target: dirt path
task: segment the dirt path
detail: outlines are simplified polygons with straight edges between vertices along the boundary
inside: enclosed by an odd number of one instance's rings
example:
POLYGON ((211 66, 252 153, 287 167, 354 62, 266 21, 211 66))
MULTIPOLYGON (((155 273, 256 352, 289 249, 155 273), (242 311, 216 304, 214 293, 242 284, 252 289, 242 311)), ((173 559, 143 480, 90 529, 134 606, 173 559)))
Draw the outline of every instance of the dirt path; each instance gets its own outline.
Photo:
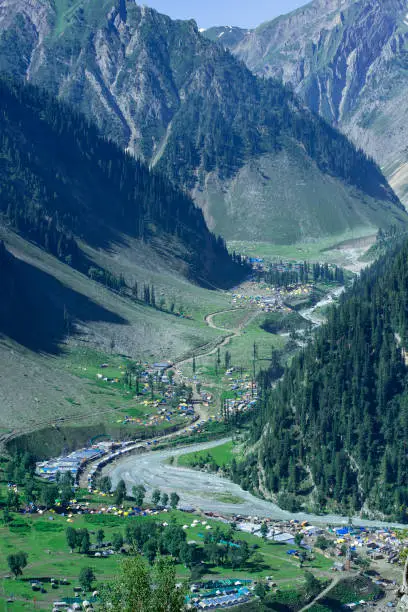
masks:
MULTIPOLYGON (((36 423, 37 429, 49 427, 57 427, 67 425, 71 423, 77 423, 79 418, 81 420, 94 416, 94 411, 85 412, 81 411, 68 417, 61 417, 53 422, 48 419, 38 420, 36 423)), ((33 428, 31 424, 23 427, 15 428, 11 431, 0 435, 0 445, 4 447, 8 442, 17 437, 31 432, 33 428)), ((218 349, 228 343, 231 337, 237 334, 231 329, 229 334, 218 339, 216 343, 211 344, 210 348, 199 355, 205 356, 215 353, 218 349)), ((206 316, 205 321, 210 327, 222 331, 227 331, 215 326, 212 321, 212 317, 222 313, 228 312, 231 310, 223 310, 223 311, 212 313, 206 316)), ((192 361, 193 357, 187 357, 175 362, 173 367, 179 367, 192 361)), ((110 408, 98 411, 98 415, 114 413, 115 409, 110 408)), ((202 347, 198 347, 197 352, 206 347, 208 345, 203 345, 202 347)))
POLYGON ((232 333, 235 335, 239 335, 242 330, 257 317, 259 313, 259 309, 252 309, 247 310, 247 317, 242 320, 238 327, 230 329, 226 328, 222 328, 218 326, 214 323, 214 317, 219 315, 224 314, 231 312, 236 312, 246 310, 246 309, 237 308, 228 309, 209 314, 204 319, 207 325, 212 328, 221 331, 232 333))
MULTIPOLYGON (((214 345, 207 351, 200 354, 199 357, 209 356, 216 353, 218 349, 228 344, 231 339, 240 335, 245 327, 251 323, 259 314, 259 310, 251 309, 236 328, 232 329, 226 329, 218 327, 214 322, 214 317, 218 315, 236 311, 241 309, 235 308, 229 309, 207 314, 204 319, 208 326, 219 331, 228 332, 228 335, 220 338, 219 342, 214 345)), ((160 440, 168 440, 190 431, 191 423, 189 425, 167 435, 160 436, 160 440)), ((201 404, 195 404, 195 411, 199 420, 208 420, 208 410, 201 404)), ((93 465, 100 460, 90 463, 81 475, 79 483, 81 487, 86 487, 88 483, 88 474, 93 465)), ((169 369, 177 368, 178 369, 182 366, 192 362, 193 356, 175 362, 169 369)), ((201 397, 197 390, 197 383, 193 382, 193 399, 197 401, 201 399, 201 397)), ((137 452, 140 448, 145 448, 147 442, 151 442, 153 439, 144 441, 132 452, 137 452)), ((181 373, 176 372, 173 379, 181 381, 182 377, 181 373)))
MULTIPOLYGON (((196 352, 196 358, 209 356, 214 354, 221 348, 229 344, 232 338, 240 336, 243 330, 258 317, 261 311, 258 309, 253 309, 249 310, 248 315, 238 326, 238 327, 230 329, 218 327, 214 321, 214 317, 231 312, 239 311, 239 308, 233 308, 211 313, 205 316, 204 320, 207 325, 213 329, 223 332, 226 332, 226 335, 218 340, 214 344, 208 351, 200 352, 200 346, 196 352)), ((192 362, 194 356, 190 356, 175 362, 174 366, 179 367, 192 362)))

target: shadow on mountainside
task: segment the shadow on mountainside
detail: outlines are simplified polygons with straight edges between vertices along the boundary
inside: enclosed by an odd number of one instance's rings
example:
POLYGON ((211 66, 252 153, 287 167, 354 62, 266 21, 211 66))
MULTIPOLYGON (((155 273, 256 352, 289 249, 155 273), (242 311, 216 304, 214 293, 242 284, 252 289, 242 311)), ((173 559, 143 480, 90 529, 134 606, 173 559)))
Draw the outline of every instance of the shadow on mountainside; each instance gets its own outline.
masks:
POLYGON ((34 351, 58 354, 61 350, 59 345, 68 332, 75 334, 75 322, 101 321, 114 324, 127 324, 125 319, 97 304, 85 296, 64 285, 50 275, 27 263, 16 258, 5 249, 4 245, 0 241, 0 333, 14 340, 20 344, 34 351))

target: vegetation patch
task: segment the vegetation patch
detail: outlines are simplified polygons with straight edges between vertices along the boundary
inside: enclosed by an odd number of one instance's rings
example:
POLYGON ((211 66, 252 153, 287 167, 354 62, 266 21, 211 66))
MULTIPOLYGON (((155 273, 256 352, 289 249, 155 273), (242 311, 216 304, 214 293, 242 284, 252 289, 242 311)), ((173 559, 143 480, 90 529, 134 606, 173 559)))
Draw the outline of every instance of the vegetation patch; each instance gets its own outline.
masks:
POLYGON ((33 528, 37 531, 43 533, 56 533, 60 532, 64 530, 64 526, 59 522, 52 520, 42 522, 38 521, 33 523, 33 528))
POLYGON ((213 471, 217 471, 221 468, 224 468, 230 464, 234 455, 234 443, 231 441, 208 450, 185 454, 181 455, 178 459, 178 465, 181 466, 197 468, 203 468, 207 467, 213 471))
POLYGON ((266 315, 261 325, 262 329, 272 334, 276 334, 284 332, 289 332, 305 328, 307 324, 304 318, 298 313, 294 311, 288 312, 290 313, 282 312, 270 313, 266 315))
POLYGON ((384 591, 377 585, 372 582, 368 577, 361 576, 356 577, 343 580, 333 587, 326 597, 319 601, 324 610, 339 610, 344 609, 344 604, 355 603, 361 600, 370 601, 374 601, 379 599, 384 596, 384 591))
POLYGON ((243 502, 244 500, 240 497, 229 492, 225 492, 227 493, 220 493, 213 496, 215 500, 222 502, 222 503, 239 504, 243 502))

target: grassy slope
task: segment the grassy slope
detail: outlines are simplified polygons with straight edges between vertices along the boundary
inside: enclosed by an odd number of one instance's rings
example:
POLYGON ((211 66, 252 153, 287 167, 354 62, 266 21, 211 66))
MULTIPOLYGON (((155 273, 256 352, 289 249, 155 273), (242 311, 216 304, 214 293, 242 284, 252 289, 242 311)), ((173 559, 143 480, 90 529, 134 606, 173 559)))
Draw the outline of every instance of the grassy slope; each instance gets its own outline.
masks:
MULTIPOLYGON (((220 353, 222 365, 220 370, 224 371, 223 368, 225 352, 228 350, 231 355, 231 365, 244 368, 252 371, 252 355, 254 341, 256 343, 258 359, 261 360, 270 358, 272 349, 280 349, 284 347, 286 343, 286 338, 266 332, 260 327, 265 316, 261 311, 256 317, 245 329, 240 335, 233 337, 227 345, 221 349, 220 353)), ((216 358, 216 354, 196 359, 198 374, 202 369, 209 374, 213 374, 216 358)), ((257 372, 259 367, 263 368, 267 366, 267 362, 262 361, 261 365, 257 364, 257 372)))
POLYGON ((238 308, 238 309, 227 312, 216 314, 213 318, 213 322, 216 327, 223 329, 229 330, 234 329, 240 327, 245 324, 253 309, 247 308, 238 308))
MULTIPOLYGON (((196 191, 195 195, 197 202, 203 207, 208 222, 229 241, 248 241, 265 242, 286 245, 314 240, 353 231, 359 235, 375 232, 375 227, 387 225, 394 212, 388 211, 383 203, 362 194, 329 175, 323 175, 298 147, 290 146, 276 155, 269 154, 248 163, 230 180, 221 185, 213 173, 206 182, 205 192, 196 191)), ((397 217, 402 218, 404 214, 398 212, 395 221, 398 225, 397 217)))
POLYGON ((192 314, 193 320, 181 319, 132 302, 115 294, 13 234, 3 232, 0 237, 6 238, 7 246, 15 255, 47 273, 78 294, 87 296, 90 301, 121 317, 125 323, 118 324, 100 320, 77 321, 76 332, 62 348, 61 357, 33 352, 4 338, 0 341, 0 373, 2 380, 8 380, 7 385, 0 386, 0 433, 15 427, 38 428, 45 421, 94 413, 97 420, 101 409, 121 407, 124 398, 111 399, 105 394, 95 394, 93 387, 95 383, 85 380, 76 369, 79 362, 78 351, 93 348, 100 353, 102 361, 109 359, 111 339, 115 341, 115 352, 151 362, 166 359, 173 360, 208 342, 213 343, 222 333, 206 326, 203 320, 204 313, 228 308, 228 301, 221 292, 209 291, 193 285, 163 266, 158 267, 159 259, 147 251, 138 251, 139 261, 132 261, 123 254, 102 252, 94 253, 95 258, 110 260, 110 265, 118 272, 131 268, 133 277, 150 282, 163 289, 166 295, 174 295, 177 306, 181 305, 192 314), (146 261, 150 260, 150 270, 146 261))
POLYGON ((55 37, 59 37, 64 33, 66 29, 80 22, 83 13, 85 15, 89 23, 96 22, 107 10, 111 3, 106 0, 101 0, 97 3, 92 3, 81 0, 54 0, 55 14, 55 25, 52 34, 55 37))

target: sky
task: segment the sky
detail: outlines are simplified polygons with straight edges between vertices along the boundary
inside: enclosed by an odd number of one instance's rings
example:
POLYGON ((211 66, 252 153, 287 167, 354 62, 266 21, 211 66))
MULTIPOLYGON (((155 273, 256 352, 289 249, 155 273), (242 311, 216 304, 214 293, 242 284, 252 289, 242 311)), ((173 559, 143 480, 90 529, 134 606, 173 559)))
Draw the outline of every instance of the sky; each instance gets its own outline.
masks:
POLYGON ((307 3, 308 0, 139 0, 138 4, 146 4, 173 18, 186 19, 195 18, 200 28, 206 28, 217 25, 232 25, 247 28, 252 28, 281 14, 289 12, 307 3))

